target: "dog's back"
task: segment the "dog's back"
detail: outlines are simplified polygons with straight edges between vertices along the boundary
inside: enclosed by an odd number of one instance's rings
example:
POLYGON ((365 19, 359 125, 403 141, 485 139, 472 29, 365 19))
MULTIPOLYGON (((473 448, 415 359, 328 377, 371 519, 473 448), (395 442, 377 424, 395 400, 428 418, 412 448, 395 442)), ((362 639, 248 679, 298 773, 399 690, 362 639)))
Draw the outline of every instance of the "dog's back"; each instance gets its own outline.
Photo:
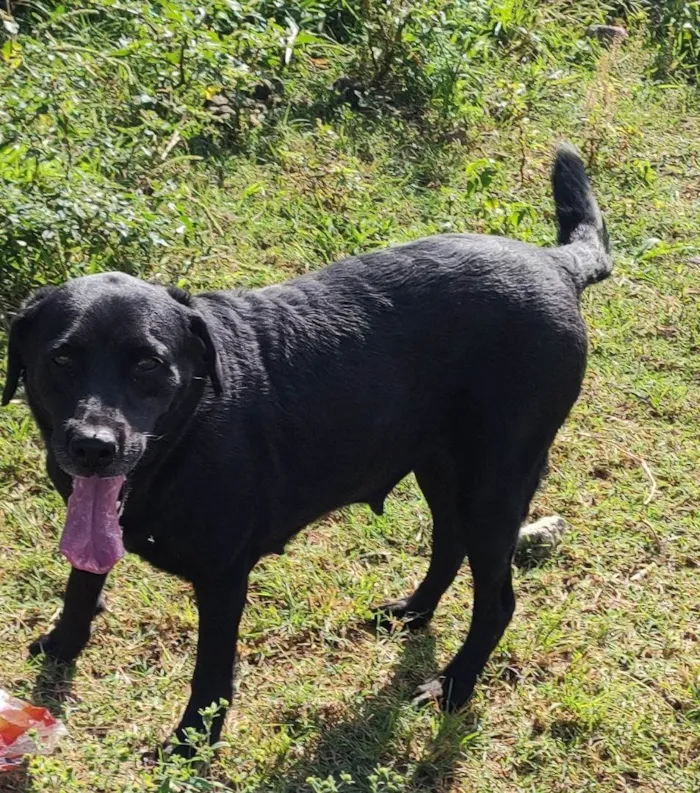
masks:
POLYGON ((542 248, 505 238, 484 235, 452 234, 435 236, 340 261, 317 272, 280 285, 245 293, 218 293, 196 299, 209 304, 219 317, 222 335, 237 324, 238 333, 250 334, 262 356, 255 362, 283 387, 291 366, 294 382, 308 374, 319 386, 332 371, 369 387, 368 381, 394 383, 402 392, 415 394, 415 386, 424 383, 432 388, 442 382, 444 394, 473 383, 475 369, 495 365, 494 351, 502 350, 518 368, 528 363, 546 370, 546 361, 535 360, 538 351, 543 355, 567 336, 572 343, 585 344, 585 330, 579 314, 578 301, 584 287, 609 275, 611 263, 606 230, 579 157, 566 145, 559 148, 552 173, 560 248, 542 248), (377 371, 372 379, 367 375, 376 364, 377 371))

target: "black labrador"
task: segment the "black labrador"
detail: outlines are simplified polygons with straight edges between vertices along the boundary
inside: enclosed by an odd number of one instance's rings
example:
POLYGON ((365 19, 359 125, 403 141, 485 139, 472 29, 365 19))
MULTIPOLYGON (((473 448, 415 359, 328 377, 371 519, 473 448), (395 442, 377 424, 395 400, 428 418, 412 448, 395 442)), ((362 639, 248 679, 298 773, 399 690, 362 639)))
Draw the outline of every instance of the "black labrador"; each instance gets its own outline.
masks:
MULTIPOLYGON (((386 496, 407 473, 414 472, 433 516, 433 548, 427 576, 414 593, 382 608, 415 627, 426 624, 467 556, 473 576, 474 606, 466 642, 437 678, 421 687, 418 698, 436 698, 446 710, 462 707, 515 610, 510 566, 518 532, 547 461, 548 449, 579 394, 586 363, 586 332, 578 306, 583 288, 606 277, 611 269, 607 232, 580 159, 571 147, 561 146, 552 172, 560 248, 544 249, 494 236, 447 234, 351 258, 284 284, 251 291, 215 292, 193 296, 117 273, 89 276, 37 291, 14 320, 9 337, 9 363, 3 405, 11 399, 21 379, 46 445, 48 473, 69 507, 60 549, 72 563, 63 611, 54 629, 30 648, 69 661, 86 646, 107 573, 126 549, 192 583, 199 611, 198 645, 190 699, 177 731, 202 727, 201 709, 221 699, 231 701, 235 650, 249 572, 263 555, 282 552, 287 541, 311 521, 340 506, 363 501, 379 514, 386 496)), ((219 715, 211 739, 217 740, 224 717, 219 715)))

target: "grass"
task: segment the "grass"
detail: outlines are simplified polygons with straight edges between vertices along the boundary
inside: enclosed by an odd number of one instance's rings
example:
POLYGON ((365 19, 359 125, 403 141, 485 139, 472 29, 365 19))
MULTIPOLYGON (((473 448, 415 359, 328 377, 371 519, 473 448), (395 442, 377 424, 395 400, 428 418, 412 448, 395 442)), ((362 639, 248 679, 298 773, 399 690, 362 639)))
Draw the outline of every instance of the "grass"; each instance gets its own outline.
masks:
MULTIPOLYGON (((700 242, 700 100, 692 86, 654 83, 647 74, 656 56, 647 43, 643 17, 628 19, 633 35, 625 46, 608 52, 581 38, 586 23, 605 19, 603 3, 485 3, 502 24, 495 44, 493 19, 469 39, 474 73, 458 78, 448 101, 431 83, 432 101, 419 119, 405 106, 405 88, 416 75, 399 71, 391 98, 380 96, 360 70, 373 68, 360 35, 328 50, 311 41, 285 75, 287 95, 256 125, 225 134, 195 109, 210 76, 197 77, 173 95, 190 111, 191 129, 170 110, 124 121, 98 169, 93 155, 113 120, 96 111, 126 115, 132 75, 153 80, 135 48, 118 55, 114 20, 78 6, 54 10, 51 25, 38 32, 18 11, 20 30, 3 59, 31 53, 0 86, 21 143, 36 153, 37 176, 25 171, 27 157, 1 162, 4 247, 0 291, 12 306, 32 282, 114 265, 191 287, 254 286, 287 278, 349 253, 448 229, 509 234, 550 245, 554 235, 547 173, 554 141, 569 137, 585 152, 615 246, 615 274, 584 296, 591 352, 584 393, 554 445, 551 474, 533 503, 533 515, 562 513, 572 527, 554 557, 538 566, 516 570, 517 612, 466 713, 451 717, 409 707, 410 692, 455 652, 469 625, 470 580, 466 569, 446 596, 429 630, 413 636, 367 629, 370 605, 408 592, 424 574, 430 536, 429 514, 411 479, 400 485, 380 519, 358 506, 311 525, 281 557, 268 558, 255 570, 243 626, 237 692, 219 758, 207 773, 168 764, 145 769, 138 758, 174 726, 184 705, 194 656, 196 612, 187 587, 130 556, 110 576, 108 614, 98 619, 92 642, 75 667, 64 671, 26 658, 26 645, 56 617, 68 568, 56 552, 64 512, 44 473, 40 445, 27 408, 19 399, 0 414, 0 686, 59 712, 70 732, 59 751, 0 778, 0 790, 33 792, 218 790, 331 793, 335 791, 697 791, 700 787, 700 704, 698 567, 700 558, 700 242), (43 130, 19 128, 19 106, 49 74, 73 104, 48 107, 43 130), (117 222, 134 213, 123 246, 97 223, 67 228, 99 183, 104 194, 94 199, 117 222), (328 84, 345 69, 363 88, 364 111, 340 105, 318 114, 328 84), (124 150, 150 130, 156 156, 124 150), (9 201, 24 201, 19 231, 10 232, 9 201), (57 222, 56 185, 74 205, 57 222), (84 88, 74 82, 83 66, 92 76, 84 88), (177 130, 186 141, 162 155, 177 130), (51 126, 60 109, 68 124, 51 126)), ((149 21, 154 39, 176 23, 149 21)))

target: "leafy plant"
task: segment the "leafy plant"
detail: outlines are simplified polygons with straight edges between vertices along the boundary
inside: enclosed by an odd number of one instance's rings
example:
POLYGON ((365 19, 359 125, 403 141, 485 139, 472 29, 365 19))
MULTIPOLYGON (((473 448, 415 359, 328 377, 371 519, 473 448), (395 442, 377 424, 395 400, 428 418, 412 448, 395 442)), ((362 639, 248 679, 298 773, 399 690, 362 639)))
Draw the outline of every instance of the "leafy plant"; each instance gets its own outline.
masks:
POLYGON ((655 65, 656 73, 661 76, 681 75, 696 82, 700 77, 700 3, 695 0, 666 0, 662 2, 650 4, 649 12, 652 20, 650 28, 653 39, 659 44, 659 50, 655 65))

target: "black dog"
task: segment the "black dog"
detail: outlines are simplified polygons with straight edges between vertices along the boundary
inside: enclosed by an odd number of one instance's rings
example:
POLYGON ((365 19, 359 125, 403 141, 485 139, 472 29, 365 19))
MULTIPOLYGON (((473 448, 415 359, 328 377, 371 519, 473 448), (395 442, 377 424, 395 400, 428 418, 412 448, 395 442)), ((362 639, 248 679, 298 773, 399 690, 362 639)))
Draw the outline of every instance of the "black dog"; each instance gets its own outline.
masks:
POLYGON ((262 555, 282 551, 287 540, 323 513, 351 503, 366 502, 378 513, 392 488, 413 471, 431 509, 434 523, 432 556, 426 578, 411 596, 383 607, 417 627, 427 622, 467 556, 473 573, 475 603, 466 643, 437 679, 421 687, 421 697, 437 697, 445 709, 463 706, 514 611, 510 558, 555 435, 578 396, 586 364, 586 332, 578 308, 583 288, 608 276, 611 267, 606 230, 580 160, 570 147, 561 147, 554 166, 553 185, 561 248, 541 249, 499 237, 450 234, 355 257, 287 283, 258 290, 190 295, 120 274, 89 276, 37 292, 13 322, 9 340, 9 369, 2 403, 10 401, 21 378, 46 445, 49 476, 69 505, 61 549, 73 564, 61 617, 51 632, 34 643, 30 651, 73 660, 87 643, 106 574, 127 548, 163 569, 192 582, 199 610, 198 646, 190 699, 177 733, 188 727, 203 728, 199 709, 231 696, 235 649, 249 572, 262 555))

